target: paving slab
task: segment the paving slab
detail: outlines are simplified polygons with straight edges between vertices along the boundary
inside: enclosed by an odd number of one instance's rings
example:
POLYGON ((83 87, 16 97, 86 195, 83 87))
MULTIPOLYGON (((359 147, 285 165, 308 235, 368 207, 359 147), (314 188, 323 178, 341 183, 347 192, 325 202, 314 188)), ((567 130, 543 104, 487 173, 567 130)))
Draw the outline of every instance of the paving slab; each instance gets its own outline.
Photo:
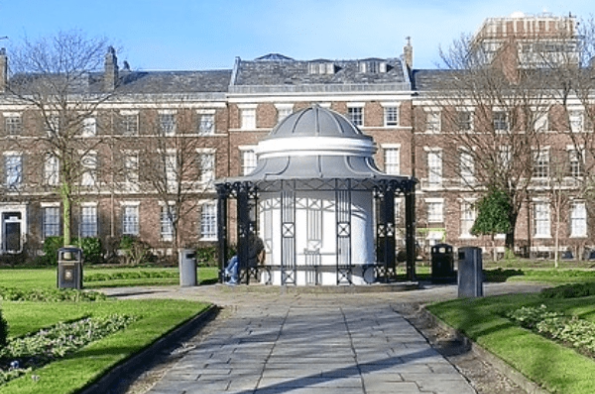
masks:
POLYGON ((271 300, 246 305, 221 323, 217 330, 184 354, 181 358, 148 393, 153 394, 227 393, 246 394, 306 393, 311 394, 324 393, 361 394, 408 393, 461 394, 476 393, 467 381, 452 365, 430 346, 422 335, 386 303, 369 304, 355 297, 323 304, 305 302, 301 297, 292 297, 280 303, 271 300))

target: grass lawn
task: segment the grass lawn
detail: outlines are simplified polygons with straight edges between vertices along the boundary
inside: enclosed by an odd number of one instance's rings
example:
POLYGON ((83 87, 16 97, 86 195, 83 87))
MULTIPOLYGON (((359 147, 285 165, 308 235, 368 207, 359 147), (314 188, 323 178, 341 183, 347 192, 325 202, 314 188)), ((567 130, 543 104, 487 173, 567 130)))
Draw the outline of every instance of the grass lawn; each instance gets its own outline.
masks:
MULTIPOLYGON (((140 286, 179 285, 179 274, 177 268, 147 268, 143 267, 127 268, 97 268, 90 266, 84 266, 84 277, 94 276, 101 274, 118 277, 101 281, 92 281, 86 282, 83 278, 83 286, 87 289, 93 289, 107 287, 117 287, 140 286), (169 274, 169 277, 126 278, 139 272, 154 273, 159 273, 164 272, 169 274)), ((57 267, 51 267, 49 268, 23 269, 17 268, 4 268, 0 269, 0 287, 10 287, 22 289, 45 288, 56 288, 57 284, 57 267)), ((215 283, 217 279, 217 268, 213 267, 198 267, 198 274, 199 284, 206 284, 215 283)))
POLYGON ((568 315, 577 315, 582 318, 595 322, 595 297, 589 297, 569 299, 545 299, 537 295, 516 295, 508 296, 490 297, 472 300, 456 300, 430 305, 427 309, 451 326, 459 330, 485 348, 508 363, 527 377, 552 393, 575 394, 595 394, 595 361, 580 354, 575 351, 518 326, 503 316, 507 312, 526 306, 538 306, 544 303, 551 310, 563 312, 568 315))
POLYGON ((94 381, 112 367, 149 345, 182 323, 205 309, 208 305, 204 303, 185 301, 161 300, 129 300, 123 301, 109 300, 111 301, 74 303, 70 302, 54 303, 32 302, 2 302, 2 312, 8 323, 11 337, 23 335, 53 325, 59 321, 70 321, 89 316, 105 316, 115 313, 133 315, 140 318, 125 329, 91 344, 67 356, 8 383, 0 388, 1 393, 21 394, 28 393, 72 393, 94 381), (32 374, 40 378, 36 381, 31 378, 32 374))

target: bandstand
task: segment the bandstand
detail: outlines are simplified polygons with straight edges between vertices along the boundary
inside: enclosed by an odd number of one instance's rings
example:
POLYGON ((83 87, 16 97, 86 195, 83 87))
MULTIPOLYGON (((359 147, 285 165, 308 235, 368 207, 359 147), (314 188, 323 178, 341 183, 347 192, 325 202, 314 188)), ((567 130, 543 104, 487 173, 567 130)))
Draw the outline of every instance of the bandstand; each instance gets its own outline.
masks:
POLYGON ((230 257, 230 231, 236 230, 237 252, 239 263, 240 283, 248 284, 251 280, 274 285, 364 285, 376 282, 390 282, 396 279, 396 251, 395 198, 405 197, 405 240, 407 260, 406 269, 408 279, 415 280, 415 179, 404 176, 386 175, 375 166, 373 156, 377 148, 371 137, 365 135, 345 117, 333 111, 315 105, 288 116, 273 129, 269 136, 260 142, 257 149, 258 164, 253 172, 243 177, 222 179, 216 182, 218 197, 219 271, 221 281, 224 266, 230 257), (252 263, 250 241, 255 234, 264 241, 266 260, 262 266, 252 263), (230 199, 236 199, 237 227, 229 226, 230 199))

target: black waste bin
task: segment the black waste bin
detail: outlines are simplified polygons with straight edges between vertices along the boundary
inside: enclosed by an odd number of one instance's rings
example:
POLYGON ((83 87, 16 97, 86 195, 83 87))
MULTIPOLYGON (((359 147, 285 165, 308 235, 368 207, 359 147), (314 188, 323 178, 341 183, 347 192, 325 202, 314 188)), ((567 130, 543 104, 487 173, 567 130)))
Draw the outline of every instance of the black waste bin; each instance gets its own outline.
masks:
POLYGON ((431 246, 431 257, 432 265, 431 278, 433 282, 441 282, 454 281, 455 277, 454 270, 454 264, 453 249, 452 245, 442 243, 431 246))
POLYGON ((70 246, 68 247, 60 248, 58 251, 58 273, 57 284, 58 288, 83 289, 83 256, 82 249, 70 246))
POLYGON ((458 298, 466 298, 483 297, 483 283, 482 260, 482 249, 478 247, 462 247, 458 249, 458 298))

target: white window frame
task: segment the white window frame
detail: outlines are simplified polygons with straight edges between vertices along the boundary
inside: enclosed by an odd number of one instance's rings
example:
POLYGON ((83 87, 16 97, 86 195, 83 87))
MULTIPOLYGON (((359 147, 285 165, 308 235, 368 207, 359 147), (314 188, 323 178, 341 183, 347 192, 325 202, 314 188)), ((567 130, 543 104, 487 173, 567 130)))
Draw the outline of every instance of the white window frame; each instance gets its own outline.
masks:
POLYGON ((427 172, 428 188, 438 188, 442 187, 443 183, 443 152, 442 148, 430 148, 426 147, 425 150, 427 153, 427 172))
POLYGON ((47 153, 45 157, 44 164, 44 171, 43 180, 45 185, 50 186, 59 186, 60 176, 59 172, 60 170, 60 163, 59 159, 55 154, 51 153, 47 153))
POLYGON ((400 105, 397 103, 380 103, 383 108, 383 117, 384 127, 398 127, 400 124, 400 105))
POLYGON ((23 130, 22 117, 20 113, 3 113, 5 124, 5 131, 6 135, 10 136, 14 136, 21 135, 23 130))
POLYGON ((174 227, 173 223, 176 218, 176 214, 174 209, 175 205, 168 202, 168 204, 160 203, 160 239, 165 242, 174 242, 174 227))
POLYGON ((287 117, 293 113, 294 104, 292 103, 277 103, 275 105, 277 112, 277 123, 279 123, 287 117))
POLYGON ((507 110, 495 109, 492 112, 492 122, 495 134, 504 134, 510 132, 510 114, 507 110), (505 119, 496 119, 503 115, 505 119), (504 125, 506 127, 500 127, 504 125))
POLYGON ((549 147, 545 147, 540 149, 535 149, 533 152, 533 165, 534 167, 532 177, 536 179, 542 180, 550 178, 550 151, 549 147))
POLYGON ((537 239, 551 238, 551 211, 550 202, 546 200, 535 200, 533 203, 533 228, 534 238, 537 239))
POLYGON ((61 220, 60 203, 42 203, 41 208, 43 212, 42 232, 42 236, 44 240, 49 237, 54 236, 60 236, 61 232, 61 220))
POLYGON ((400 175, 400 162, 401 144, 382 144, 381 146, 384 152, 384 170, 386 174, 395 175, 400 175))
POLYGON ((80 206, 79 237, 97 237, 98 233, 98 221, 97 208, 98 204, 95 202, 89 202, 85 203, 81 203, 80 206), (91 221, 87 221, 87 219, 91 218, 93 219, 91 221))
POLYGON ((431 134, 439 134, 441 131, 441 111, 436 109, 426 111, 426 133, 431 134))
POLYGON ((578 148, 574 145, 567 145, 568 158, 569 164, 569 171, 568 176, 575 178, 579 178, 583 177, 584 173, 584 167, 585 153, 583 145, 578 148))
POLYGON ((248 146, 239 146, 240 156, 240 175, 247 175, 251 173, 256 167, 258 163, 258 158, 256 154, 256 150, 257 146, 253 145, 248 146))
POLYGON ((444 223, 444 198, 426 198, 425 201, 427 209, 427 223, 444 223))
POLYGON ((580 133, 584 132, 585 128, 585 115, 584 110, 580 109, 571 109, 568 113, 569 128, 571 133, 580 133))
POLYGON ((159 131, 160 135, 167 136, 175 136, 177 128, 177 124, 176 111, 174 110, 162 110, 158 111, 159 131))
POLYGON ((197 110, 198 122, 197 129, 198 135, 203 136, 210 136, 216 134, 216 127, 215 120, 216 110, 197 110))
POLYGON ((200 176, 200 182, 204 188, 210 188, 214 187, 214 182, 216 178, 216 149, 198 149, 197 152, 199 154, 200 176))
POLYGON ((168 192, 175 192, 178 186, 179 179, 178 174, 178 170, 177 151, 174 149, 167 149, 163 154, 165 155, 163 159, 164 161, 165 178, 166 188, 168 192))
POLYGON ((140 217, 139 213, 140 209, 140 202, 125 201, 121 203, 121 211, 122 235, 137 236, 140 234, 140 217))
POLYGON ((124 187, 129 191, 139 191, 140 187, 140 181, 139 170, 140 166, 139 151, 123 151, 124 157, 124 187))
POLYGON ((139 111, 132 111, 124 110, 119 112, 122 118, 121 127, 121 134, 124 136, 137 136, 139 133, 139 111))
POLYGON ((365 113, 364 109, 365 105, 364 103, 347 103, 347 117, 355 126, 360 127, 364 127, 365 117, 365 113))
POLYGON ((209 200, 200 202, 201 209, 200 210, 200 234, 201 240, 206 240, 211 241, 217 239, 217 205, 216 201, 209 200))
POLYGON ((240 130, 257 130, 257 118, 256 120, 257 112, 257 104, 242 104, 238 106, 240 113, 240 130))
POLYGON ((477 219, 477 214, 476 209, 472 206, 476 200, 464 199, 460 201, 460 239, 472 239, 477 238, 470 233, 470 232, 476 219, 477 219))
POLYGON ((549 114, 546 112, 536 112, 535 116, 534 129, 535 131, 540 133, 544 133, 549 131, 549 114))
POLYGON ((81 166, 83 169, 81 176, 81 186, 87 187, 91 187, 96 186, 97 182, 98 156, 96 151, 91 150, 81 155, 81 166))
POLYGON ((456 131, 460 133, 472 133, 474 130, 474 119, 475 115, 474 111, 469 109, 462 108, 456 110, 456 131), (462 114, 466 114, 469 118, 463 123, 461 118, 462 114), (462 124, 466 124, 466 127, 461 127, 462 124))
POLYGON ((574 201, 571 206, 569 215, 570 219, 570 238, 583 238, 587 237, 587 221, 588 217, 587 216, 586 203, 582 201, 574 201))
POLYGON ((4 182, 5 186, 9 189, 17 189, 21 187, 24 181, 23 176, 23 154, 20 152, 12 151, 8 151, 3 153, 4 165, 4 182), (15 160, 15 163, 9 165, 10 160, 15 160))
POLYGON ((459 149, 459 166, 461 182, 463 186, 471 186, 475 184, 475 159, 472 153, 465 149, 459 149))
POLYGON ((88 117, 84 119, 83 119, 81 135, 83 137, 93 137, 97 135, 97 122, 95 117, 88 117))

